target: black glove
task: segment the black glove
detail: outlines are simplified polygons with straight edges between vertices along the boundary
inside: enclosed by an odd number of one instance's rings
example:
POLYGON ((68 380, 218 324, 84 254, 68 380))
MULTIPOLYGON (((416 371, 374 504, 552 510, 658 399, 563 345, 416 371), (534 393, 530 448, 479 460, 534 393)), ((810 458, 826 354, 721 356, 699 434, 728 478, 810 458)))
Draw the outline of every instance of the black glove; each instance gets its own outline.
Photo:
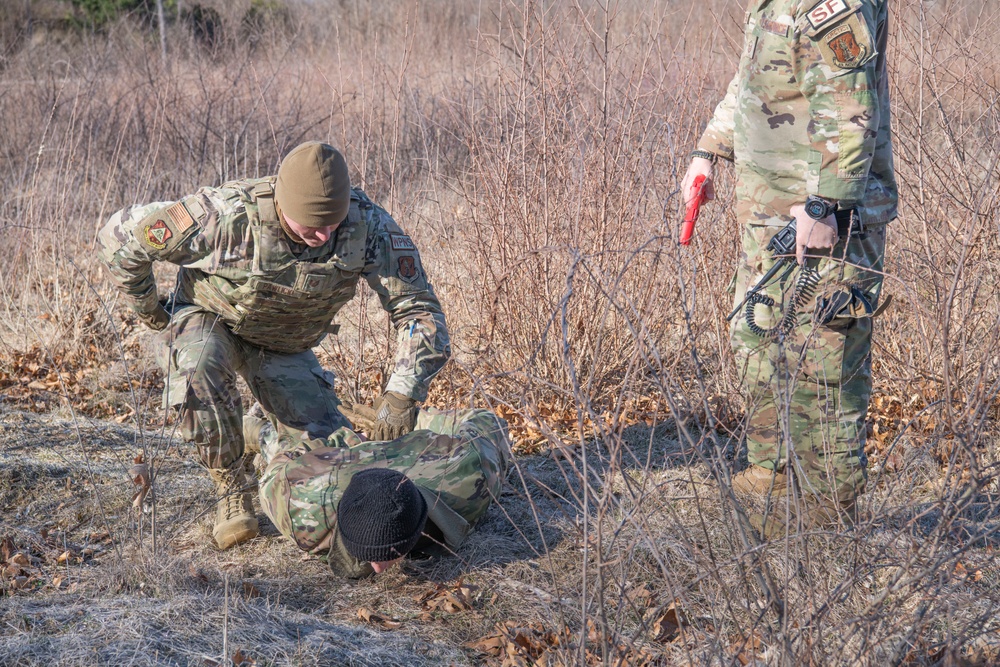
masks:
POLYGON ((375 417, 371 435, 372 439, 378 441, 392 440, 412 431, 415 425, 417 409, 415 400, 398 393, 390 391, 383 394, 376 403, 374 407, 375 417))

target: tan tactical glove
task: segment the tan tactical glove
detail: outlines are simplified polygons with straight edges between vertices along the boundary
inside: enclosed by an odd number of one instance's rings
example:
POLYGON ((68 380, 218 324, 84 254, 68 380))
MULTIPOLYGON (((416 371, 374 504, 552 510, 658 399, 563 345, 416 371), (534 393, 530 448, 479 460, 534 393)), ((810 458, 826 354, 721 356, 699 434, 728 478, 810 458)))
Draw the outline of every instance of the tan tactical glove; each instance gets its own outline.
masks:
POLYGON ((375 418, 371 434, 372 439, 378 441, 392 440, 412 431, 415 425, 417 409, 415 400, 395 392, 390 391, 383 394, 374 406, 375 418))

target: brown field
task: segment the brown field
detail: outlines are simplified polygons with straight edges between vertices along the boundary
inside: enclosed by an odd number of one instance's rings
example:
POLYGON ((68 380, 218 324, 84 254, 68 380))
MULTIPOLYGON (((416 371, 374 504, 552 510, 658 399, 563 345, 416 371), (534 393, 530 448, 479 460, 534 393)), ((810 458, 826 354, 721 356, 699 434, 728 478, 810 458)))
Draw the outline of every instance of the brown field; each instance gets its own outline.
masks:
MULTIPOLYGON (((60 2, 0 5, 0 519, 0 665, 599 665, 987 665, 1000 663, 1000 427, 1000 205, 1000 28, 996 1, 893 2, 890 51, 896 156, 903 208, 890 231, 886 273, 893 304, 877 321, 865 520, 851 532, 817 532, 761 545, 726 483, 741 457, 743 411, 725 323, 738 244, 730 171, 722 169, 718 201, 704 209, 693 245, 679 248, 679 185, 689 152, 734 69, 744 7, 732 0, 691 3, 632 0, 425 0, 253 3, 278 9, 245 23, 249 2, 218 3, 220 25, 211 41, 180 20, 167 24, 165 59, 158 34, 133 15, 93 32, 67 27, 60 2), (355 179, 414 237, 449 318, 455 357, 433 386, 429 402, 437 407, 490 406, 511 421, 518 458, 508 488, 473 538, 453 558, 424 562, 357 584, 337 580, 266 525, 263 537, 224 553, 210 547, 211 485, 159 403, 160 378, 148 333, 121 307, 95 256, 95 233, 112 212, 128 204, 178 198, 202 185, 275 172, 280 154, 305 139, 325 139, 345 149, 355 179), (154 503, 134 512, 128 468, 139 453, 154 466, 154 503)), ((351 400, 372 401, 387 374, 393 354, 388 320, 367 293, 341 312, 342 333, 316 350, 351 400)), ((157 271, 162 295, 173 282, 170 266, 157 271)))

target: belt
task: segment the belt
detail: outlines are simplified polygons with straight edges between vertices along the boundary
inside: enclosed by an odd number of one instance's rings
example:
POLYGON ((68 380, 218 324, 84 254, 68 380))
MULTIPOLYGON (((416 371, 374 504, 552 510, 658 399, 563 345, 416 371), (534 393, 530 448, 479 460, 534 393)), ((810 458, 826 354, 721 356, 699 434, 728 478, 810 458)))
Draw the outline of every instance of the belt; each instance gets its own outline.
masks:
POLYGON ((835 218, 837 222, 838 230, 838 235, 842 237, 853 236, 861 238, 865 238, 865 228, 862 222, 861 216, 857 208, 851 208, 849 209, 839 210, 835 211, 835 218))

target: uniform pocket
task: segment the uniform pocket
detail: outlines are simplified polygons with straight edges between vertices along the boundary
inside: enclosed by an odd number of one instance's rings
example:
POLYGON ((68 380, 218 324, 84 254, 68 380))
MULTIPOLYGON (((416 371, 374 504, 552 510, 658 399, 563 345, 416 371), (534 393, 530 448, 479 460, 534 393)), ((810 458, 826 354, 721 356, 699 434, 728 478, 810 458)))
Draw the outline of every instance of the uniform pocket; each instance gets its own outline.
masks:
POLYGON ((869 354, 874 309, 868 296, 857 287, 850 287, 818 300, 812 324, 798 348, 798 358, 794 360, 797 364, 801 375, 822 384, 837 385, 854 376, 860 371, 869 354))

